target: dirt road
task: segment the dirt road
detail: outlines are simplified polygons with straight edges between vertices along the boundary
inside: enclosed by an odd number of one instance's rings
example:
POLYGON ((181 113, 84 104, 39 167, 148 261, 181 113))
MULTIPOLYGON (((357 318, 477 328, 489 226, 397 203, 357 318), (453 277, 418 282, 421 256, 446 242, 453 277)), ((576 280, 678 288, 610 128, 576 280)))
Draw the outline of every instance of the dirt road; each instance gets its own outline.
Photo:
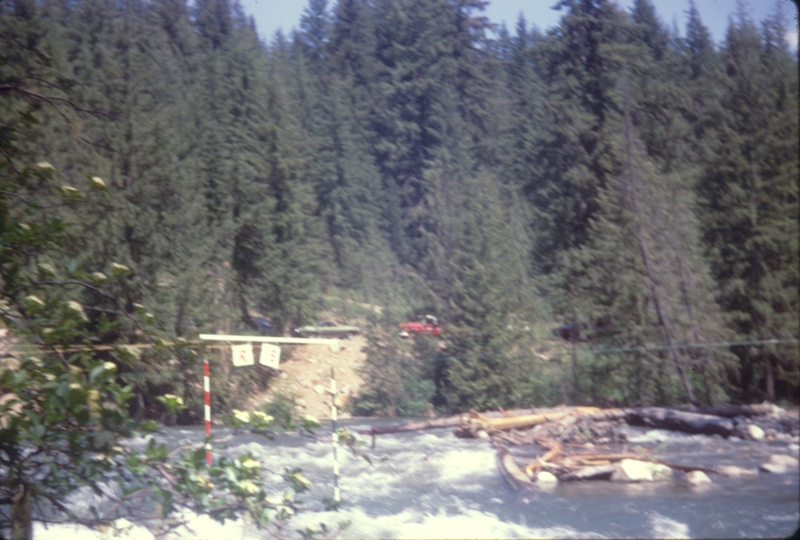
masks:
MULTIPOLYGON (((254 409, 265 402, 270 401, 274 393, 281 393, 285 395, 294 395, 298 408, 297 413, 310 414, 318 418, 330 418, 330 390, 331 367, 334 371, 338 395, 356 395, 363 381, 358 373, 358 369, 366 359, 366 355, 363 351, 367 342, 363 336, 357 336, 351 339, 339 341, 340 347, 336 353, 327 345, 294 345, 289 356, 281 361, 281 376, 269 391, 254 398, 249 406, 254 409)), ((339 417, 347 417, 341 413, 339 417)))

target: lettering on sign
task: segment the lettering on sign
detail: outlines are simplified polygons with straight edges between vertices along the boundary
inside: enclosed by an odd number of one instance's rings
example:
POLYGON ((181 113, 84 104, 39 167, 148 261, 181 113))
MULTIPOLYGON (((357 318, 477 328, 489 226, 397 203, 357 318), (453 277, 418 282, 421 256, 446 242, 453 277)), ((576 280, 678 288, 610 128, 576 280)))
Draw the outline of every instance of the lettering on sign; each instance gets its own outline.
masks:
POLYGON ((237 345, 232 345, 232 349, 233 365, 236 366, 254 365, 254 358, 251 344, 247 344, 237 345))
POLYGON ((261 350, 259 362, 261 364, 277 370, 279 368, 280 352, 280 348, 279 346, 263 343, 261 346, 261 350))

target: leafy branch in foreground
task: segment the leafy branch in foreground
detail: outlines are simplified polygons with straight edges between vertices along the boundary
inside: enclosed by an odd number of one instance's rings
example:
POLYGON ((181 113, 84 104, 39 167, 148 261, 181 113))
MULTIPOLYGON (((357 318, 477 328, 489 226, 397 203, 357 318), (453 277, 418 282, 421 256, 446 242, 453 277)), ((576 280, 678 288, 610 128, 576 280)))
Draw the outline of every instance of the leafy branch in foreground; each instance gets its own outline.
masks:
MULTIPOLYGON (((281 523, 294 512, 291 494, 276 502, 267 498, 261 464, 250 455, 221 459, 209 466, 205 461, 205 446, 171 453, 152 439, 143 451, 137 451, 132 441, 157 429, 153 422, 136 422, 128 412, 133 388, 120 382, 118 368, 132 360, 131 346, 117 344, 116 329, 122 324, 135 326, 139 342, 190 362, 196 354, 179 340, 168 348, 169 339, 158 332, 156 317, 141 305, 124 306, 103 288, 133 273, 123 264, 111 264, 105 273, 81 271, 74 259, 61 265, 68 226, 58 214, 83 199, 81 189, 57 183, 55 167, 44 161, 28 167, 15 144, 21 128, 36 123, 29 97, 18 85, 5 85, 7 56, 0 57, 0 107, 4 112, 0 117, 0 328, 3 353, 0 359, 0 536, 20 540, 32 539, 34 520, 47 524, 72 523, 98 529, 113 525, 122 516, 161 534, 187 524, 188 512, 203 513, 218 521, 242 519, 261 528, 273 525, 273 534, 280 533, 281 523), (79 303, 82 293, 105 297, 108 309, 90 310, 79 303), (89 490, 104 502, 84 510, 78 505, 74 494, 89 490)), ((172 414, 184 406, 177 396, 167 395, 158 400, 172 414)), ((88 189, 107 192, 105 182, 98 177, 88 176, 88 189)), ((295 493, 305 489, 298 472, 287 479, 295 493)))
MULTIPOLYGON (((125 517, 162 533, 186 524, 184 510, 205 514, 220 522, 243 518, 261 528, 286 519, 295 511, 290 495, 278 501, 268 500, 260 463, 251 455, 222 459, 209 467, 205 462, 205 446, 171 455, 165 446, 152 440, 141 454, 125 443, 126 438, 144 435, 157 429, 153 422, 134 422, 128 412, 128 402, 133 396, 131 387, 119 384, 116 366, 130 359, 127 348, 113 346, 107 361, 98 349, 122 318, 136 323, 144 340, 154 347, 166 349, 165 340, 154 331, 153 316, 140 305, 130 314, 120 308, 90 319, 76 299, 82 289, 102 294, 99 282, 121 278, 130 271, 118 264, 106 274, 86 274, 71 263, 63 270, 48 262, 48 256, 60 248, 64 226, 57 218, 41 218, 33 211, 11 220, 8 210, 8 197, 0 195, 4 219, 0 225, 0 318, 6 331, 7 350, 0 364, 0 531, 16 539, 31 539, 33 519, 46 523, 75 523, 94 528, 113 524, 114 519, 125 517), (89 506, 88 512, 80 512, 69 501, 69 495, 79 488, 89 489, 109 502, 102 507, 89 506)), ((0 177, 0 193, 16 192, 20 185, 5 166, 0 177)), ((46 166, 21 169, 20 174, 37 177, 42 182, 51 182, 54 171, 46 166)), ((158 399, 170 414, 184 406, 179 397, 167 394, 158 399)), ((295 493, 308 488, 298 470, 286 478, 295 493)), ((186 357, 195 354, 179 342, 169 352, 186 357)), ((272 419, 263 414, 258 430, 269 436, 272 419)), ((79 200, 79 192, 73 188, 65 204, 79 200)))

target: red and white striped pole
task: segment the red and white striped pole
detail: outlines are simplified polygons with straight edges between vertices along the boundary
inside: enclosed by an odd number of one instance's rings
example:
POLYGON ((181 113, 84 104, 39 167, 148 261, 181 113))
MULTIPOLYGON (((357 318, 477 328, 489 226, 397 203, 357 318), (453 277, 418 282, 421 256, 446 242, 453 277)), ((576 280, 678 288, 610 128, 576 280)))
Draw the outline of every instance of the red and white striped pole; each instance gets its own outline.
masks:
MULTIPOLYGON (((208 361, 205 357, 203 361, 204 375, 204 394, 205 432, 207 437, 211 435, 211 415, 210 388, 209 365, 208 361)), ((211 465, 212 461, 210 448, 210 444, 206 444, 206 459, 207 465, 211 465)))

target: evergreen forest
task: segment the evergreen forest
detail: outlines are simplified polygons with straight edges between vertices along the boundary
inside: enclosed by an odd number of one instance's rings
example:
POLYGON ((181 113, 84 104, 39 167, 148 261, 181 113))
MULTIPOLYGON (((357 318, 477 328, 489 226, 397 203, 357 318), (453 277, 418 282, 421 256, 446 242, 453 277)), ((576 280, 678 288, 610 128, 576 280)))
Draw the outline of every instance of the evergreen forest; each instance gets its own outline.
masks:
MULTIPOLYGON (((266 317, 281 335, 338 305, 341 322, 362 316, 369 341, 368 386, 355 402, 356 413, 414 415, 434 406, 441 413, 566 403, 602 406, 798 402, 799 181, 798 56, 783 39, 790 25, 779 14, 754 22, 741 7, 720 44, 714 42, 690 0, 686 28, 667 27, 649 0, 636 0, 629 11, 608 0, 559 0, 560 23, 545 33, 521 17, 512 31, 484 17, 485 0, 309 0, 297 30, 265 43, 236 0, 1 0, 0 4, 0 175, 37 163, 51 164, 62 190, 85 187, 90 177, 107 189, 85 191, 81 204, 51 208, 52 187, 26 183, 26 201, 68 225, 62 252, 43 251, 36 261, 57 269, 127 267, 132 272, 106 286, 124 312, 146 311, 159 331, 191 342, 200 333, 237 333, 266 317), (434 313, 445 328, 441 338, 397 338, 397 323, 434 313), (536 352, 539 341, 555 339, 552 328, 574 323, 573 354, 556 359, 536 352), (381 306, 367 316, 357 312, 360 305, 381 306)), ((116 377, 133 388, 132 415, 153 417, 160 408, 154 396, 171 391, 191 404, 178 421, 199 422, 201 373, 192 359, 138 348, 118 369, 116 377)), ((213 393, 216 411, 242 405, 253 377, 228 372, 213 393)), ((73 293, 93 325, 119 317, 110 297, 84 289, 73 293)), ((3 192, 3 228, 37 221, 3 192)), ((102 334, 108 342, 134 345, 143 339, 135 327, 121 324, 102 334)))

